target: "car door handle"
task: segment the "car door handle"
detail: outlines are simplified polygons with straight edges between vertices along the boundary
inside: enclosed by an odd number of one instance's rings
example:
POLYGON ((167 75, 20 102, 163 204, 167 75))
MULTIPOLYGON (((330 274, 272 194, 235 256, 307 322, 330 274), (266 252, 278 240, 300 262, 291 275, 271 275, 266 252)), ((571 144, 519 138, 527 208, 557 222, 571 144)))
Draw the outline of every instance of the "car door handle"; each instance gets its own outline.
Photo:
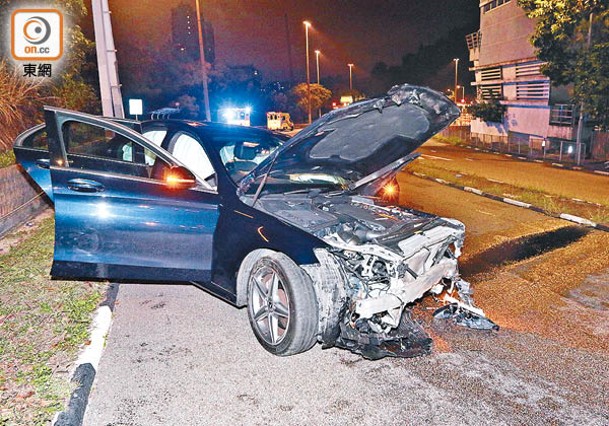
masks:
POLYGON ((77 179, 72 179, 68 181, 68 188, 74 191, 91 193, 96 192, 100 192, 104 190, 104 186, 100 183, 94 180, 75 178, 77 179))
POLYGON ((48 159, 37 159, 35 162, 38 167, 45 169, 49 169, 50 167, 50 160, 48 159))

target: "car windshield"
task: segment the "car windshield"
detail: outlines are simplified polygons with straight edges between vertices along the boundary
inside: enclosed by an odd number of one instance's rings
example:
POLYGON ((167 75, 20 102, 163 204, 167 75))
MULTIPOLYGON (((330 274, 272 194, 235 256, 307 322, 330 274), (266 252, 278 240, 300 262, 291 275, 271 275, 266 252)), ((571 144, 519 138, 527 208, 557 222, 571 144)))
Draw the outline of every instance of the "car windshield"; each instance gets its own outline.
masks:
POLYGON ((213 146, 218 152, 221 159, 222 163, 228 172, 232 180, 237 183, 283 144, 287 138, 283 139, 279 136, 264 132, 244 132, 231 130, 231 131, 213 133, 210 138, 213 146))
MULTIPOLYGON (((212 144, 218 152, 224 166, 234 182, 238 183, 247 175, 286 142, 288 138, 264 132, 250 132, 228 131, 212 135, 212 144)), ((286 192, 313 189, 317 188, 326 189, 340 188, 346 185, 346 181, 338 175, 324 171, 319 171, 303 169, 302 171, 294 170, 287 171, 274 170, 267 179, 265 190, 272 192, 286 192)), ((257 185, 250 185, 248 192, 256 190, 257 185)), ((261 178, 260 173, 255 181, 259 182, 261 178)))

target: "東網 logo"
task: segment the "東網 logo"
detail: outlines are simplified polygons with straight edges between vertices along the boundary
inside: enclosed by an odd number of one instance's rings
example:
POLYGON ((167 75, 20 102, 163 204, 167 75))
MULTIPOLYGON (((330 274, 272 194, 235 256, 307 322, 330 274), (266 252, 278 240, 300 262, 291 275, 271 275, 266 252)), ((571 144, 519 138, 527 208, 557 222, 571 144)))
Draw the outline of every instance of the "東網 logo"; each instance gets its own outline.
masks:
POLYGON ((63 53, 63 16, 61 12, 55 9, 18 9, 13 12, 11 20, 11 51, 12 55, 15 60, 29 60, 50 61, 59 59, 63 53))

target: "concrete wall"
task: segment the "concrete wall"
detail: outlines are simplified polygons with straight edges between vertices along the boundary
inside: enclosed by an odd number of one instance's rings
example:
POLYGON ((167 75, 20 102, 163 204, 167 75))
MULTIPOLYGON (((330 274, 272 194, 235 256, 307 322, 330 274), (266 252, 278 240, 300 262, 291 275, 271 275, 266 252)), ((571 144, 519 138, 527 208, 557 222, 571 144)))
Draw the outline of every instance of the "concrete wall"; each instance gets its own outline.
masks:
POLYGON ((529 104, 515 105, 513 104, 508 106, 506 114, 506 120, 510 131, 544 137, 548 137, 550 110, 550 106, 528 105, 529 104))
MULTIPOLYGON (((534 49, 529 40, 534 31, 535 22, 527 17, 524 12, 517 4, 517 0, 512 0, 507 3, 497 7, 485 13, 481 12, 480 28, 482 36, 479 59, 479 65, 483 66, 535 57, 534 49)), ((480 4, 489 3, 484 0, 480 4)))
POLYGON ((50 203, 44 195, 41 196, 42 190, 34 183, 30 179, 22 170, 19 166, 12 166, 0 169, 0 236, 4 235, 14 227, 24 222, 48 207, 50 203))

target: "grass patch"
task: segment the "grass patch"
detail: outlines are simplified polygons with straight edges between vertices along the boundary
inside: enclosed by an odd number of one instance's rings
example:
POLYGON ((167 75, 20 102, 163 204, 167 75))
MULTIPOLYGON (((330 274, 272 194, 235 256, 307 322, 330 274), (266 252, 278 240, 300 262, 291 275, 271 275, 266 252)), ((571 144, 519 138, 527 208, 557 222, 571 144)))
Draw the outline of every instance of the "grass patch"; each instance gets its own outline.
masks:
POLYGON ((91 316, 101 299, 105 285, 100 283, 50 280, 49 273, 53 255, 54 221, 50 218, 42 221, 39 228, 6 254, 0 257, 0 425, 8 424, 39 425, 48 424, 55 412, 61 410, 70 392, 68 373, 79 349, 87 340, 91 316))
POLYGON ((609 223, 609 207, 604 205, 597 205, 592 203, 578 202, 570 199, 548 194, 541 189, 528 186, 520 186, 504 183, 496 182, 477 175, 460 173, 438 167, 429 163, 415 162, 409 165, 406 170, 410 172, 421 173, 434 178, 439 178, 454 184, 476 188, 490 194, 514 199, 537 206, 553 214, 566 213, 582 217, 603 224, 609 223))
POLYGON ((4 152, 0 152, 0 168, 2 168, 10 166, 14 164, 15 164, 15 156, 13 151, 11 150, 4 152))
POLYGON ((434 140, 456 146, 466 146, 467 144, 464 140, 459 137, 455 136, 445 136, 438 134, 433 137, 434 140))

